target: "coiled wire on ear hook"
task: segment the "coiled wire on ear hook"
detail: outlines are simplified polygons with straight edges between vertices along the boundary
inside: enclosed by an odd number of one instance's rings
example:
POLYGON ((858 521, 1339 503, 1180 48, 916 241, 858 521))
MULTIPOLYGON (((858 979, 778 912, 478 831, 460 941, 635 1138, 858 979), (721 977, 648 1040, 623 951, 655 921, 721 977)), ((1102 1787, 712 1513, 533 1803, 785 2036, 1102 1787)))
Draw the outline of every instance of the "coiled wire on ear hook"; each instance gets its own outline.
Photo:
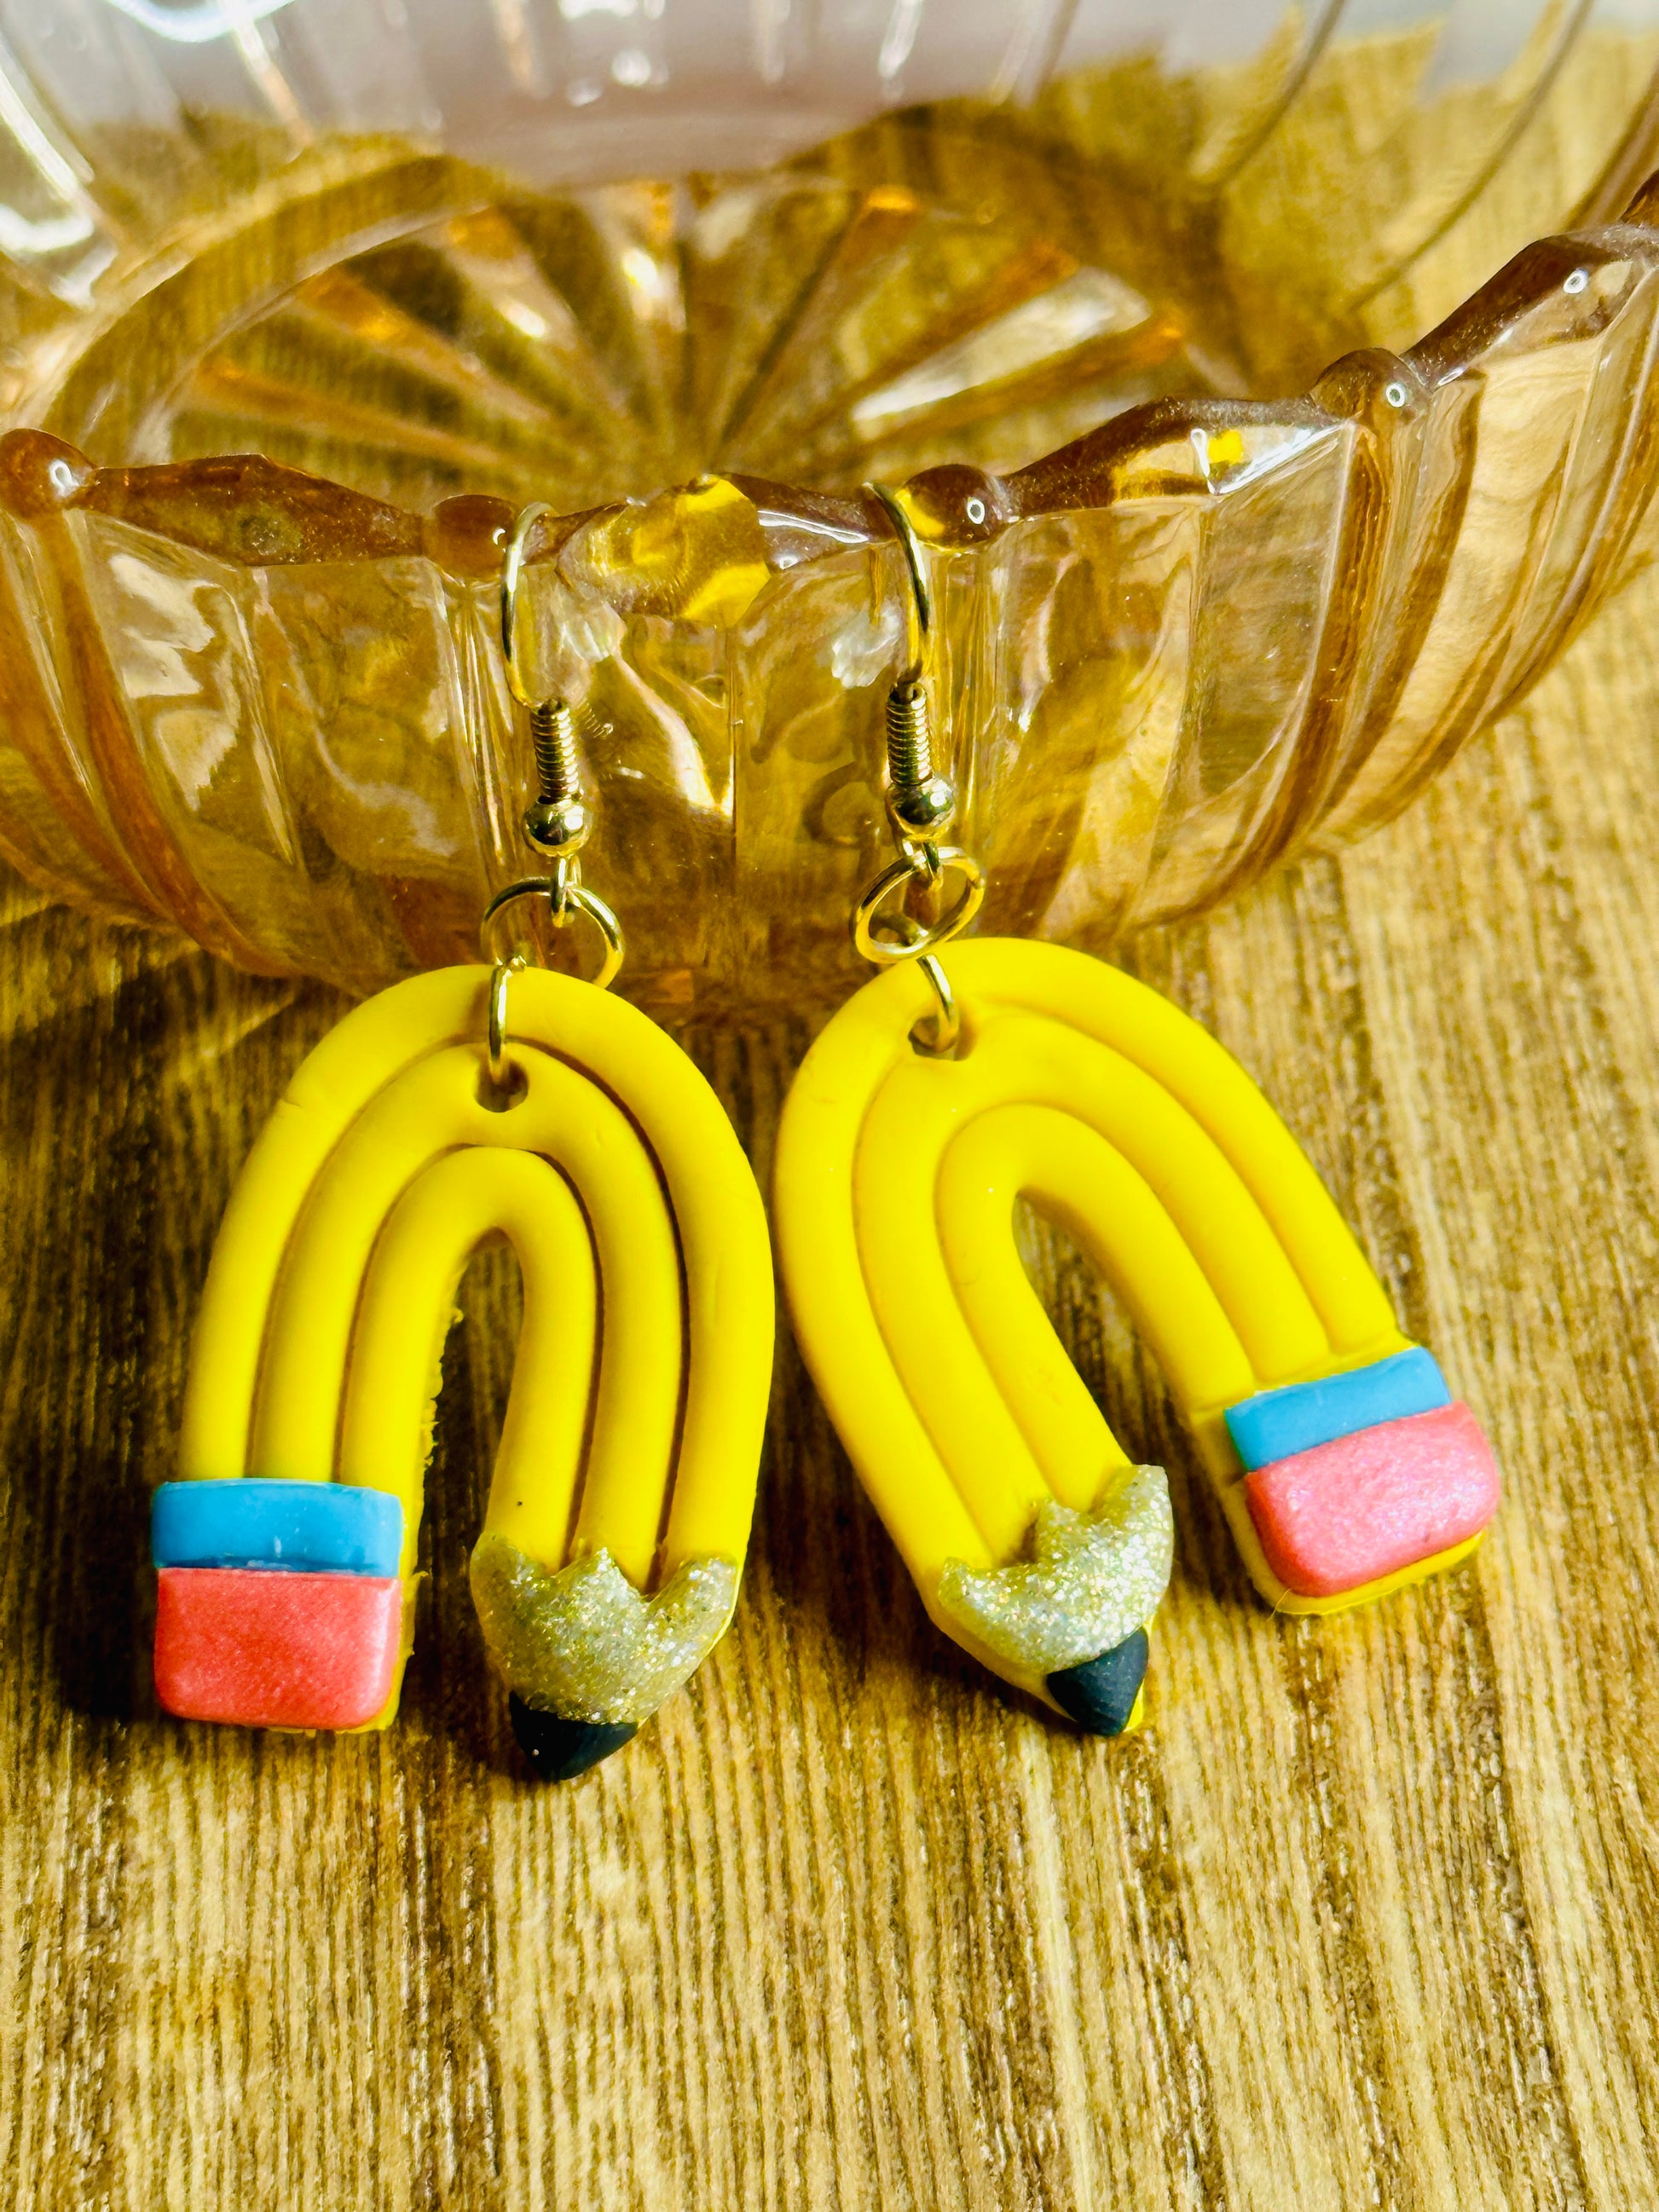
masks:
POLYGON ((556 901, 556 920, 562 921, 565 889, 580 879, 569 866, 591 835, 592 823, 582 786, 574 715, 566 700, 536 696, 526 685, 518 659, 518 602, 529 535, 537 524, 551 511, 546 502, 531 502, 520 512, 507 542, 500 590, 500 631, 508 689, 516 701, 528 710, 539 784, 538 793, 522 818, 526 836, 536 849, 555 861, 560 896, 556 901))
POLYGON ((905 570, 906 665, 890 690, 886 708, 886 806, 900 855, 867 889, 854 908, 851 927, 854 944, 862 957, 880 966, 919 961, 939 1002, 926 1033, 920 1024, 911 1036, 919 1051, 946 1057, 956 1050, 961 1034, 960 1010, 938 957, 940 949, 969 924, 983 900, 982 868, 963 848, 939 846, 939 836, 955 819, 956 786, 934 765, 930 690, 933 604, 923 546, 898 493, 873 482, 862 488, 881 505, 901 546, 905 570), (961 886, 954 901, 944 904, 944 884, 948 875, 957 876, 961 886), (918 902, 927 910, 925 921, 908 909, 918 902))
POLYGON ((520 511, 507 539, 500 590, 500 633, 507 685, 514 699, 528 710, 538 775, 538 792, 521 818, 524 833, 531 846, 553 863, 550 874, 521 878, 496 891, 486 908, 480 930, 481 950, 492 966, 487 1024, 487 1059, 489 1084, 499 1095, 507 1091, 514 1071, 507 1051, 508 992, 512 976, 526 963, 521 943, 504 939, 503 920, 523 900, 546 898, 555 927, 562 929, 577 913, 593 924, 602 941, 600 966, 592 979, 595 988, 606 988, 622 965, 625 945, 619 921, 607 902, 582 884, 579 855, 591 836, 592 823, 583 782, 574 716, 566 700, 537 696, 525 684, 519 659, 519 599, 530 533, 550 509, 544 502, 531 502, 520 511))
POLYGON ((906 669, 890 690, 886 706, 887 805, 895 829, 901 839, 932 844, 954 817, 957 798, 952 782, 935 769, 929 689, 933 611, 924 550, 913 524, 896 495, 887 486, 871 482, 863 487, 882 507, 902 548, 908 587, 905 595, 906 669))

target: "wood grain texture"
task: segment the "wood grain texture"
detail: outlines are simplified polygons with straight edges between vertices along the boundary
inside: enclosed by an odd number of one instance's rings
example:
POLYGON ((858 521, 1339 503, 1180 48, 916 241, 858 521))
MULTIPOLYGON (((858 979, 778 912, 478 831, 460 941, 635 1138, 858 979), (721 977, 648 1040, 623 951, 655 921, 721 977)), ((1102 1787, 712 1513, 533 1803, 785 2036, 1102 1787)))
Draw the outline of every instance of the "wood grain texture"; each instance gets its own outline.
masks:
MULTIPOLYGON (((1061 1325, 1125 1437, 1170 1469, 1181 1532, 1176 1582, 1155 1637, 1149 1729, 1117 1747, 1084 1741, 1007 1695, 932 1632, 784 1340, 752 1568, 732 1635, 630 1749, 562 1791, 526 1779, 472 1622, 464 1573, 510 1365, 513 1290, 498 1261, 480 1262, 451 1354, 425 1540, 431 1583, 400 1723, 384 1738, 307 1741, 184 1727, 156 1717, 145 1676, 147 1491, 169 1473, 191 1316, 225 1193, 264 1112, 339 1003, 6 894, 0 1075, 0 2175, 17 2206, 649 2209, 649 2212, 1088 2212, 1117 2207, 1650 2209, 1659 2198, 1659 1510, 1652 1474, 1658 1428, 1659 811, 1653 798, 1659 580, 1638 577, 1528 704, 1367 847, 1281 878, 1242 907, 1137 946, 1132 962, 1237 1049, 1304 1138, 1398 1298, 1492 1431, 1510 1486, 1498 1527, 1471 1567, 1357 1618, 1276 1620, 1253 1597, 1154 1374, 1067 1255, 1035 1239, 1061 1325)), ((764 1170, 797 1036, 695 1040, 764 1170)))

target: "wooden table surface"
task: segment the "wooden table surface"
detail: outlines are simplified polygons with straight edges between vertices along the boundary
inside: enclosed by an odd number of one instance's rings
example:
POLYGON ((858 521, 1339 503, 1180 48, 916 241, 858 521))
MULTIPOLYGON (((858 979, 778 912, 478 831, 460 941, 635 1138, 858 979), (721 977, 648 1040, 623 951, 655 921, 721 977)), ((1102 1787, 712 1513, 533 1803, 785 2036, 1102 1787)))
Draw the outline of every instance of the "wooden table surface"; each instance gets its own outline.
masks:
MULTIPOLYGON (((169 1474, 191 1315, 230 1178, 274 1097, 339 1005, 6 892, 0 1073, 0 2176, 27 2207, 558 2207, 558 2212, 947 2208, 1642 2208, 1659 2203, 1659 1565, 1656 1565, 1659 1224, 1659 579, 1640 574, 1539 691, 1392 830, 1127 956, 1238 1051, 1309 1146, 1401 1304, 1490 1428, 1509 1482, 1502 1517, 1472 1566, 1356 1618, 1274 1620, 1254 1597, 1156 1380, 1085 1277, 1050 1267, 1061 1323, 1121 1431, 1170 1468, 1180 1529, 1176 1581, 1156 1629, 1147 1729, 1117 1746, 1083 1740, 982 1677, 929 1626, 784 1340, 752 1565, 733 1633, 629 1750, 562 1790, 528 1780, 484 1665, 464 1573, 510 1365, 510 1283, 486 1260, 450 1355, 426 1537, 431 1578, 401 1721, 384 1737, 322 1741, 207 1730, 157 1718, 146 1678, 148 1490, 169 1474)), ((698 1041, 763 1171, 797 1036, 698 1041)))

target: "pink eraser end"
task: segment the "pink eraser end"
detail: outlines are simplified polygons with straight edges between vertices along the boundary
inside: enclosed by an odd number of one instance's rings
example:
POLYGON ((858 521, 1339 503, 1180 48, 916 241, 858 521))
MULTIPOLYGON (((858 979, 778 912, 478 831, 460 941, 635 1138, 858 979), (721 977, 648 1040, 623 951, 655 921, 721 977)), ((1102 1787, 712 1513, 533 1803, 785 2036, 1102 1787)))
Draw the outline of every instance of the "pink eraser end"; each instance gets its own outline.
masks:
POLYGON ((1468 1406, 1456 1403, 1368 1427, 1270 1463, 1245 1477, 1248 1506, 1270 1569, 1291 1591, 1313 1598, 1335 1595, 1432 1558, 1474 1535, 1486 1526, 1497 1507, 1500 1480, 1489 1445, 1468 1406))
POLYGON ((159 1571, 155 1657, 155 1683, 161 1705, 180 1717, 255 1726, 337 1729, 365 1725, 380 1713, 392 1692, 401 1639, 402 1591, 398 1578, 329 1572, 287 1572, 260 1569, 164 1568, 159 1571))

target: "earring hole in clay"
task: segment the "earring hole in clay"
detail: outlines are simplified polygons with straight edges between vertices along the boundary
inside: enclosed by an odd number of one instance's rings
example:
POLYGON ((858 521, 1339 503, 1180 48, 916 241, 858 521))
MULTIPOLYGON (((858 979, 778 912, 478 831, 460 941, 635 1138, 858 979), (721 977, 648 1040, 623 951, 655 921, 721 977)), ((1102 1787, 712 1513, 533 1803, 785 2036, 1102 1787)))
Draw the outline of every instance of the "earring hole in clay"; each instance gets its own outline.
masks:
POLYGON ((974 1048, 973 1025, 963 1010, 959 1006, 957 1032, 949 1043, 941 1046, 936 1042, 940 1018, 936 1011, 923 1016, 908 1031, 908 1041, 916 1056, 933 1060, 959 1060, 966 1058, 974 1048))
POLYGON ((507 1060, 506 1083, 499 1085, 493 1081, 487 1066, 481 1070, 477 1096, 479 1104, 489 1112, 506 1112, 518 1105, 526 1095, 527 1081, 523 1070, 516 1062, 507 1060))

